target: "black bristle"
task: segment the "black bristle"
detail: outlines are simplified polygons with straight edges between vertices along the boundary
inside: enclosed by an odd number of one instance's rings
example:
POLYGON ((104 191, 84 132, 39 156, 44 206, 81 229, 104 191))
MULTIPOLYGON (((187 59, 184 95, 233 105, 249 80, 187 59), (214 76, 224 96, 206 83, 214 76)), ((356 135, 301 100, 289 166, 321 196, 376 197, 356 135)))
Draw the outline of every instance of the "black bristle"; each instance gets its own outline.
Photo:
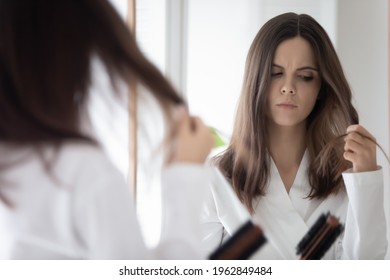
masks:
POLYGON ((319 218, 317 220, 298 244, 296 248, 296 253, 297 255, 301 254, 306 251, 306 250, 312 242, 314 237, 326 222, 326 220, 329 215, 329 213, 325 214, 321 214, 319 218))
MULTIPOLYGON (((231 238, 224 243, 214 252, 210 255, 209 259, 212 260, 222 259, 226 259, 226 255, 229 254, 230 249, 239 242, 246 238, 245 236, 249 231, 254 229, 255 225, 250 221, 248 221, 233 234, 231 238)), ((249 246, 245 248, 241 248, 237 255, 235 255, 233 259, 242 260, 247 259, 265 243, 266 239, 262 233, 261 235, 252 242, 249 246)))
POLYGON ((319 245, 316 250, 314 250, 312 254, 308 258, 308 259, 313 260, 320 260, 325 254, 329 249, 337 238, 342 232, 344 228, 342 225, 338 225, 331 233, 329 233, 328 237, 323 240, 319 245))
POLYGON ((299 243, 297 246, 297 254, 301 254, 301 259, 312 260, 318 260, 322 258, 345 228, 343 225, 339 223, 339 220, 328 212, 327 214, 322 214, 317 220, 314 225, 310 228, 308 232, 299 243))

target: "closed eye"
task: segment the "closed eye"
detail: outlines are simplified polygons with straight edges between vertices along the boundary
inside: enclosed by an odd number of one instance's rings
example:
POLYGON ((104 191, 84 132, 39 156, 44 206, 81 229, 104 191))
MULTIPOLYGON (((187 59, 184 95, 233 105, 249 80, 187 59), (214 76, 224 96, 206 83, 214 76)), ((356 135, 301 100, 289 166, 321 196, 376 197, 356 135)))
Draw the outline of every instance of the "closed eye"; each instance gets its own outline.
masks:
POLYGON ((280 72, 273 72, 275 73, 271 73, 271 77, 278 77, 282 75, 284 73, 280 72))
POLYGON ((298 77, 302 79, 303 80, 309 82, 307 81, 311 81, 315 78, 312 76, 299 75, 298 77))

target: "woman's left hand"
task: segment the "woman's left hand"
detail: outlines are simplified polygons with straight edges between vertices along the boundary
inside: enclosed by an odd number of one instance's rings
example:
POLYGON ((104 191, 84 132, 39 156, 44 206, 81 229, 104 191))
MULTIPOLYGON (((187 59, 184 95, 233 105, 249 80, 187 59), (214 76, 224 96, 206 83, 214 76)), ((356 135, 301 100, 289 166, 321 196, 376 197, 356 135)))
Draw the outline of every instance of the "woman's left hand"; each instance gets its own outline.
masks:
POLYGON ((376 140, 363 126, 356 124, 358 125, 352 125, 347 128, 347 135, 344 139, 345 143, 344 148, 344 158, 349 161, 353 164, 353 172, 361 172, 372 171, 377 170, 376 151, 376 140))

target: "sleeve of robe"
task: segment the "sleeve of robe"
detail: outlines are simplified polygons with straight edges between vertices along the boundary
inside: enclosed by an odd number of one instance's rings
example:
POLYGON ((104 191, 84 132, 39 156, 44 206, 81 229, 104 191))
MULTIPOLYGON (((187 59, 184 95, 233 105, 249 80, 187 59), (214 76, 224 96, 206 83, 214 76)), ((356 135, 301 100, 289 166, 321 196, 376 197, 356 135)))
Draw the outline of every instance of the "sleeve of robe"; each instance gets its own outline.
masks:
POLYGON ((350 170, 342 174, 345 183, 349 201, 343 241, 341 259, 384 259, 386 254, 388 245, 385 213, 384 206, 384 194, 383 173, 381 168, 376 171, 370 172, 352 173, 350 170))

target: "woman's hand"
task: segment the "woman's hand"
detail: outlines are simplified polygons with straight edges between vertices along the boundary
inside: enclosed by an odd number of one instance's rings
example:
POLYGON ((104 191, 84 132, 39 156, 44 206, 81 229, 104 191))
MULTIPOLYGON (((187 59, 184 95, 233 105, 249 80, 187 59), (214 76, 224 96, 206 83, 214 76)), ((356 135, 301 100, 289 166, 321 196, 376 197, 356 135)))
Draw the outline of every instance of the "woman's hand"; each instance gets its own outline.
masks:
POLYGON ((359 125, 352 125, 347 128, 347 135, 344 139, 345 143, 344 148, 344 158, 349 161, 353 164, 353 172, 361 172, 372 171, 377 170, 376 151, 376 140, 363 126, 359 125))
POLYGON ((183 109, 179 117, 177 131, 174 140, 172 154, 170 158, 169 163, 176 162, 199 163, 204 163, 207 157, 214 145, 214 139, 209 128, 203 123, 201 119, 197 117, 193 117, 189 116, 187 111, 183 109))

